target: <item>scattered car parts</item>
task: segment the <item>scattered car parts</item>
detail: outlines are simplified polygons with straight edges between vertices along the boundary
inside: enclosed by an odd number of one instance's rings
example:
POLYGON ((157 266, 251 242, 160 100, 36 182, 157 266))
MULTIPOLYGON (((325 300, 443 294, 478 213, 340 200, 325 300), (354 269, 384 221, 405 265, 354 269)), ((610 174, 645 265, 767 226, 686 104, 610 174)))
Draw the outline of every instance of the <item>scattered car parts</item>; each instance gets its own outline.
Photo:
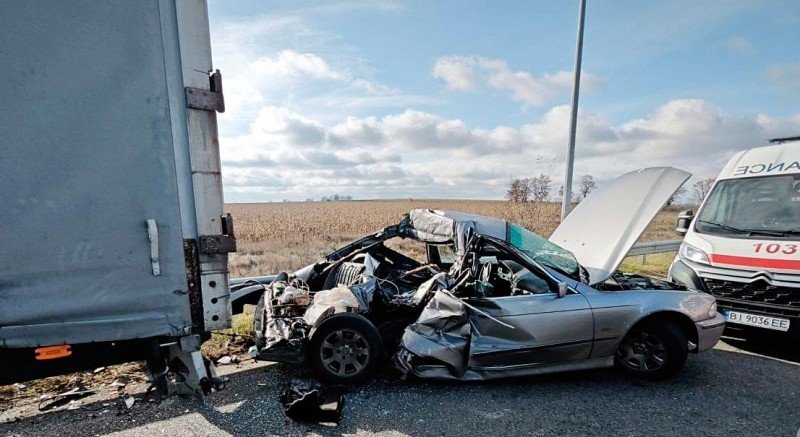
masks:
POLYGON ((329 423, 339 423, 344 405, 344 396, 340 389, 324 385, 312 380, 306 380, 294 379, 288 383, 286 388, 282 395, 280 400, 283 406, 286 416, 294 420, 304 422, 329 423))

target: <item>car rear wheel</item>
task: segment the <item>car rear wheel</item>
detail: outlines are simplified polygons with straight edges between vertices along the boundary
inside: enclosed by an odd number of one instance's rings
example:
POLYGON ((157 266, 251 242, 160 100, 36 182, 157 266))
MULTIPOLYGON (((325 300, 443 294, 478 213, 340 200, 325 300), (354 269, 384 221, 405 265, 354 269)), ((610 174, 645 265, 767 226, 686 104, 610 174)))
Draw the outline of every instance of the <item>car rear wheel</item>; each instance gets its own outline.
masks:
POLYGON ((356 384, 366 382, 373 374, 383 354, 383 347, 380 335, 376 327, 368 320, 361 315, 350 313, 344 313, 331 316, 323 321, 316 329, 310 338, 308 350, 308 356, 309 364, 319 379, 325 382, 335 384, 356 384))
POLYGON ((617 368, 627 374, 642 378, 657 380, 671 377, 683 368, 688 355, 688 347, 685 335, 678 325, 666 320, 653 320, 634 327, 624 338, 615 354, 615 364, 617 368))

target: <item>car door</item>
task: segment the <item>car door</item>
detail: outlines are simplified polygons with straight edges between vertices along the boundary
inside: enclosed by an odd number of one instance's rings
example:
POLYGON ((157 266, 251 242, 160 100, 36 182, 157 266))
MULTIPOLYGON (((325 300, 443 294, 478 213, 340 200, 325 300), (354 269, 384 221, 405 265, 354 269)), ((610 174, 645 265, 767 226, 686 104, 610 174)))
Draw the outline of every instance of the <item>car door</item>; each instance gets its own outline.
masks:
POLYGON ((478 311, 471 311, 472 332, 468 368, 482 368, 541 365, 586 360, 591 353, 594 327, 592 311, 587 300, 583 295, 571 288, 565 296, 559 298, 557 293, 558 281, 542 270, 536 269, 529 265, 529 271, 549 283, 549 291, 513 296, 463 299, 478 311))

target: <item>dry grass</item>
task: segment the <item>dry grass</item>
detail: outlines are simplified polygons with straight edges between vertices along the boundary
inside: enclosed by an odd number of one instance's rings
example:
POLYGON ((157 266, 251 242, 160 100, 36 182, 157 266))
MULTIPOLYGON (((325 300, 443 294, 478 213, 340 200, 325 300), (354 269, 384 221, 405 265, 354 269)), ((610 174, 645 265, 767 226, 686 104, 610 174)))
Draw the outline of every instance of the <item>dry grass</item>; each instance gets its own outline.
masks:
POLYGON ((242 313, 234 315, 232 319, 232 328, 212 333, 212 337, 202 345, 202 352, 206 357, 215 362, 220 358, 228 355, 235 356, 240 360, 246 358, 243 354, 254 344, 252 337, 253 320, 255 307, 251 305, 245 305, 242 313))
POLYGON ((61 393, 69 390, 80 384, 88 388, 96 389, 107 385, 115 381, 123 382, 127 384, 133 382, 143 383, 147 381, 146 366, 145 362, 132 362, 99 368, 92 371, 78 372, 34 380, 15 385, 0 386, 0 411, 12 407, 17 400, 25 398, 34 398, 48 394, 61 393))
POLYGON ((647 255, 644 260, 640 255, 624 259, 619 269, 628 273, 636 273, 658 277, 666 277, 668 269, 674 258, 676 253, 664 253, 647 255))
MULTIPOLYGON (((236 231, 239 248, 237 253, 231 255, 230 269, 232 277, 265 275, 294 270, 314 262, 341 245, 398 222, 402 215, 415 208, 445 209, 496 217, 517 223, 544 236, 549 236, 558 224, 560 205, 555 203, 531 203, 519 205, 503 201, 459 200, 392 200, 386 201, 308 202, 249 204, 231 204, 226 206, 226 211, 233 214, 237 226, 236 231)), ((642 241, 656 241, 676 238, 673 232, 677 208, 671 208, 661 212, 642 236, 642 241)))

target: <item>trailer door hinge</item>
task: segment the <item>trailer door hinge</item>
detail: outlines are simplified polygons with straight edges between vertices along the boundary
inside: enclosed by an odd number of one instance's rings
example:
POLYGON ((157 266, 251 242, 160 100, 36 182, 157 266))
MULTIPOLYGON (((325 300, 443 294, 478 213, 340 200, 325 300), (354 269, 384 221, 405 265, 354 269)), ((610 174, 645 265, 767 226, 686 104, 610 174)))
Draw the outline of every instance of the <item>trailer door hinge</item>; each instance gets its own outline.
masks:
POLYGON ((222 231, 222 235, 204 235, 200 236, 200 252, 207 254, 220 254, 232 252, 236 252, 236 238, 234 234, 232 214, 228 213, 225 215, 221 216, 222 231))
POLYGON ((156 221, 153 219, 146 219, 147 227, 148 239, 150 243, 150 255, 152 271, 154 276, 158 276, 161 274, 159 256, 159 241, 157 225, 156 221))
POLYGON ((209 90, 199 88, 185 87, 186 105, 188 108, 212 111, 223 113, 225 110, 224 97, 222 87, 222 77, 220 71, 217 70, 209 76, 210 85, 209 90))

